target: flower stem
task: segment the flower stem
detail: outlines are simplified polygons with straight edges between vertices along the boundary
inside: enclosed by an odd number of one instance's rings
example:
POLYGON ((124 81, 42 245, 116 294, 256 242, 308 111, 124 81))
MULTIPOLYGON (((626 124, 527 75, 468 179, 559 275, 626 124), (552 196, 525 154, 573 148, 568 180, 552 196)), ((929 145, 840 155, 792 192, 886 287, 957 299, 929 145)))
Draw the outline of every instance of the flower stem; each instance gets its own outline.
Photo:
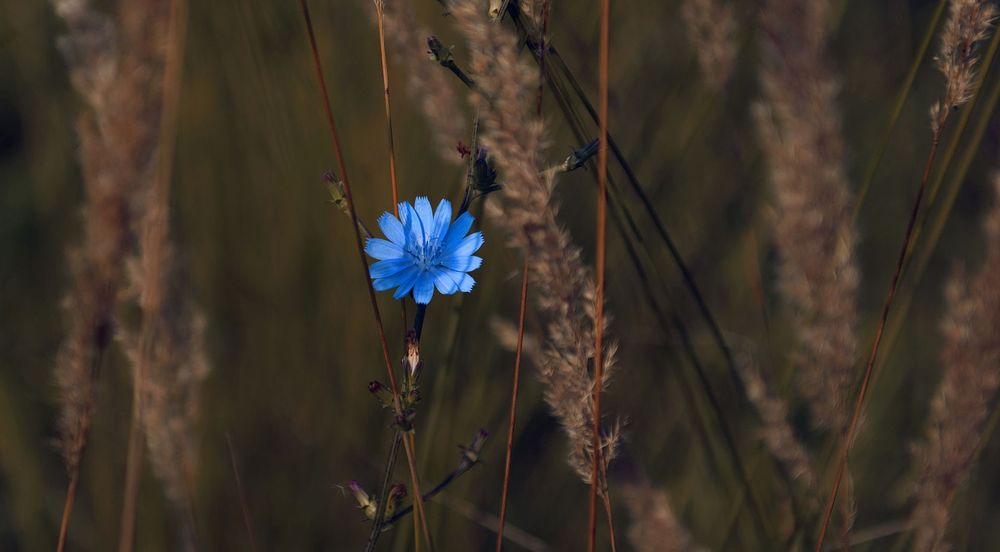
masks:
POLYGON ((385 507, 388 497, 393 468, 397 458, 400 444, 402 439, 402 434, 400 430, 396 430, 391 448, 387 458, 382 485, 377 505, 377 509, 368 542, 364 552, 370 552, 374 551, 384 525, 384 519, 385 507))

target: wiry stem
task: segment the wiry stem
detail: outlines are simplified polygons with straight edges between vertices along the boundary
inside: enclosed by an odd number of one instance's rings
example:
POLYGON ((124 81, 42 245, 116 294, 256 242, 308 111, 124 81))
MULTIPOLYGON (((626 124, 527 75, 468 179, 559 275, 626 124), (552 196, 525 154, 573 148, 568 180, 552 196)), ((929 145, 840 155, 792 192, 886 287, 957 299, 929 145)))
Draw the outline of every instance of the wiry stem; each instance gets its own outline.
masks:
POLYGON ((516 411, 519 383, 519 378, 521 363, 525 321, 527 291, 528 287, 528 264, 526 259, 522 267, 522 280, 520 298, 517 340, 515 350, 515 361, 512 388, 504 472, 496 545, 496 551, 500 552, 502 548, 504 528, 505 524, 513 443, 516 420, 516 411))
POLYGON ((229 453, 241 509, 244 525, 246 531, 251 552, 256 552, 257 549, 254 535, 250 513, 246 499, 245 493, 237 463, 231 437, 227 430, 226 437, 227 446, 229 453))
MULTIPOLYGON (((56 552, 64 552, 67 542, 69 525, 74 505, 80 478, 80 466, 87 444, 93 416, 93 401, 90 401, 90 408, 80 416, 77 434, 78 444, 74 447, 78 452, 78 461, 71 467, 60 525, 56 552)), ((96 381, 105 352, 107 343, 100 340, 93 356, 90 373, 93 381, 96 381)))
POLYGON ((377 506, 376 512, 368 542, 364 552, 369 552, 373 551, 381 534, 384 523, 384 515, 388 497, 393 467, 398 456, 399 446, 402 439, 402 434, 400 430, 396 430, 388 456, 377 506))
MULTIPOLYGON (((589 506, 588 551, 593 552, 596 544, 596 503, 601 476, 604 466, 601 457, 601 432, 600 428, 602 387, 604 382, 603 373, 603 342, 604 328, 603 324, 605 285, 607 196, 608 130, 607 120, 608 114, 610 0, 601 0, 601 21, 599 55, 599 119, 600 132, 598 156, 598 186, 595 277, 596 283, 595 301, 593 418, 592 423, 592 461, 589 506)), ((610 508, 608 508, 609 524, 611 521, 610 508)))
MULTIPOLYGON (((358 220, 356 207, 350 185, 339 137, 334 120, 310 14, 306 0, 299 0, 308 34, 313 62, 322 97, 324 112, 344 185, 344 190, 352 220, 358 220)), ((362 267, 366 285, 378 333, 386 369, 392 392, 394 408, 398 416, 402 414, 402 409, 399 401, 398 386, 390 358, 384 328, 370 276, 369 268, 365 258, 360 231, 356 224, 352 224, 359 261, 362 267)), ((423 505, 416 469, 414 463, 413 444, 411 440, 404 437, 404 448, 406 449, 412 486, 416 495, 417 512, 421 518, 424 537, 429 547, 433 550, 425 519, 422 515, 423 505)))
POLYGON ((390 93, 384 29, 384 0, 375 0, 376 14, 379 37, 379 44, 383 86, 383 94, 388 136, 389 156, 389 166, 392 196, 393 200, 393 212, 398 219, 398 194, 393 131, 390 100, 390 93))
POLYGON ((832 513, 843 479, 850 451, 868 390, 888 316, 893 303, 904 264, 908 255, 915 222, 920 211, 922 200, 935 158, 940 140, 940 127, 933 134, 931 146, 925 165, 923 173, 898 256, 896 265, 885 300, 864 374, 849 424, 840 447, 834 481, 825 507, 815 550, 821 552, 825 536, 831 519, 832 513))

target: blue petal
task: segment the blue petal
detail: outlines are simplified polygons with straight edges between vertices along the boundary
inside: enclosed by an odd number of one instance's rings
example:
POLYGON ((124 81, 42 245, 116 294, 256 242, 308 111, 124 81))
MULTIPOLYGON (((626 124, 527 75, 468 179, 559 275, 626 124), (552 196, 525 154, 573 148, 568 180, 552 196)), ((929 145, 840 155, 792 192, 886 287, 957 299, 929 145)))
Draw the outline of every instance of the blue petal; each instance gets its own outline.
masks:
POLYGON ((399 220, 392 214, 388 212, 384 212, 378 219, 378 223, 384 235, 392 242, 400 246, 405 246, 405 235, 403 227, 399 220))
POLYGON ((466 237, 459 243, 456 246, 443 250, 444 257, 453 257, 469 256, 476 252, 483 244, 484 240, 481 232, 476 232, 466 237))
POLYGON ((425 271, 420 276, 415 283, 413 291, 414 299, 418 304, 428 304, 432 299, 434 291, 434 276, 429 272, 425 271))
POLYGON ((441 265, 449 269, 462 272, 467 272, 478 269, 482 265, 483 259, 477 256, 462 256, 452 255, 439 260, 441 265))
POLYGON ((365 248, 366 253, 372 257, 381 260, 397 259, 403 257, 404 253, 402 247, 384 239, 376 238, 370 238, 367 242, 365 248))
POLYGON ((458 291, 467 292, 471 291, 476 281, 467 274, 449 269, 437 268, 432 271, 434 275, 434 283, 440 293, 447 295, 453 294, 458 291))
POLYGON ((456 219, 451 225, 445 237, 441 248, 446 251, 459 243, 470 229, 475 218, 470 213, 465 212, 456 219))
POLYGON ((407 295, 418 280, 418 279, 426 272, 415 267, 412 272, 408 271, 407 272, 410 276, 401 283, 393 295, 394 299, 401 299, 407 295))
MULTIPOLYGON (((401 285, 411 280, 415 274, 419 274, 419 268, 411 266, 392 275, 374 280, 373 285, 374 289, 378 291, 384 291, 401 285)), ((412 281, 410 285, 412 288, 412 281)))
POLYGON ((402 225, 403 225, 407 243, 415 245, 423 245, 423 234, 420 222, 419 217, 413 207, 408 203, 405 202, 401 204, 403 207, 400 211, 402 225))
POLYGON ((421 223, 422 235, 424 239, 424 243, 433 236, 432 232, 434 227, 434 218, 430 202, 426 196, 418 196, 415 201, 414 207, 421 223))
POLYGON ((436 209, 434 215, 434 227, 431 235, 432 239, 436 240, 439 244, 442 243, 448 231, 452 213, 452 207, 450 202, 446 199, 442 199, 436 209))
POLYGON ((408 258, 400 258, 398 259, 382 260, 375 263, 370 266, 370 277, 373 279, 385 278, 409 267, 413 267, 413 261, 408 258))

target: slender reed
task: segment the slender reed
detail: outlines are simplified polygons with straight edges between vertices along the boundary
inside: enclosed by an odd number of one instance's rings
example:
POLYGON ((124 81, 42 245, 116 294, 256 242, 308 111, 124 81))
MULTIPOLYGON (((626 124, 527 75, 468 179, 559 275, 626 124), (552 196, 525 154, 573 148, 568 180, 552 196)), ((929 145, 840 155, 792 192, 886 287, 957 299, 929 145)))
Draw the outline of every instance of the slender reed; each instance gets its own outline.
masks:
POLYGON ((106 102, 118 74, 117 32, 111 20, 91 9, 87 3, 61 0, 54 3, 56 13, 66 22, 68 33, 60 39, 60 47, 67 60, 73 85, 86 103, 86 109, 78 117, 77 130, 80 140, 80 159, 83 169, 85 200, 82 243, 67 252, 72 279, 70 290, 63 302, 69 327, 58 353, 54 373, 60 396, 59 445, 67 469, 68 481, 56 550, 62 552, 67 543, 69 525, 79 484, 80 468, 92 424, 98 374, 112 332, 115 293, 127 247, 129 213, 127 207, 128 190, 114 171, 115 151, 102 132, 109 115, 106 102))
POLYGON ((945 78, 945 92, 942 98, 933 104, 930 111, 931 125, 931 144, 917 193, 897 259, 896 265, 885 300, 850 422, 840 448, 834 481, 824 511, 816 546, 817 552, 821 549, 841 484, 856 430, 859 422, 887 321, 902 273, 903 267, 909 255, 912 236, 930 174, 933 167, 942 132, 950 113, 971 98, 973 77, 977 58, 974 52, 974 45, 987 37, 996 13, 994 6, 981 0, 952 0, 947 21, 942 34, 940 50, 936 59, 938 68, 945 78))
POLYGON ((134 217, 131 204, 139 186, 147 176, 156 149, 161 93, 160 79, 165 47, 164 33, 168 7, 166 3, 137 2, 124 5, 118 25, 94 10, 84 1, 55 0, 55 11, 67 24, 68 34, 60 39, 60 48, 69 65, 71 80, 86 105, 77 123, 86 200, 82 244, 69 253, 73 282, 66 304, 69 315, 69 331, 58 355, 55 372, 63 407, 59 422, 60 442, 70 478, 60 529, 58 551, 66 546, 68 526, 79 481, 80 463, 87 443, 93 415, 97 375, 103 353, 113 335, 113 313, 125 258, 133 241, 129 228, 134 217))
POLYGON ((496 548, 497 552, 502 550, 506 513, 514 434, 516 422, 516 410, 524 336, 524 331, 528 284, 528 264, 526 260, 522 267, 522 279, 520 295, 518 323, 515 350, 515 360, 511 396, 511 401, 509 417, 503 481, 497 533, 496 548))
POLYGON ((227 430, 226 437, 226 441, 232 467, 245 530, 247 531, 247 535, 250 552, 257 552, 256 540, 254 536, 253 525, 249 508, 233 445, 231 437, 227 430))
MULTIPOLYGON (((324 113, 340 171, 351 220, 358 221, 357 213, 339 137, 336 128, 315 36, 307 1, 300 0, 300 5, 308 35, 313 63, 320 90, 324 113)), ((394 409, 397 415, 402 415, 397 382, 390 358, 384 329, 374 290, 372 286, 369 269, 365 256, 359 224, 352 224, 359 261, 362 268, 382 351, 382 355, 391 389, 394 409)), ((433 550, 430 534, 423 511, 423 503, 415 463, 414 445, 412 435, 406 434, 403 439, 413 491, 415 495, 416 513, 421 525, 424 538, 429 548, 433 550)))
MULTIPOLYGON (((596 253, 595 270, 596 276, 595 309, 595 328, 603 328, 605 284, 607 206, 608 130, 609 45, 610 25, 610 0, 602 0, 600 4, 600 17, 601 21, 599 47, 599 114, 598 189, 596 227, 596 253)), ((591 489, 590 489, 588 550, 593 551, 596 545, 596 505, 601 468, 605 467, 601 457, 601 405, 602 387, 600 383, 603 379, 603 331, 594 331, 593 379, 592 448, 591 489)), ((603 494, 608 494, 607 483, 605 476, 603 494)), ((609 523, 613 525, 609 504, 608 511, 609 523)))
POLYGON ((398 202, 399 204, 397 181, 394 141, 390 99, 390 92, 384 26, 384 0, 374 0, 379 38, 380 61, 383 85, 383 94, 388 138, 389 156, 389 167, 394 215, 398 216, 398 202))
POLYGON ((168 14, 163 63, 162 99, 155 175, 151 189, 135 196, 134 211, 143 214, 136 227, 140 248, 139 257, 132 265, 130 290, 143 312, 139 334, 124 333, 123 338, 134 374, 132 421, 130 426, 119 550, 123 552, 134 548, 134 540, 144 433, 154 470, 163 483, 166 494, 181 519, 181 548, 194 549, 195 534, 192 507, 192 485, 197 446, 193 426, 197 417, 200 387, 209 370, 202 339, 204 321, 177 280, 178 270, 173 246, 169 238, 169 197, 186 32, 186 0, 173 0, 168 14))
POLYGON ((915 490, 916 501, 911 514, 916 540, 915 551, 949 550, 945 537, 951 503, 968 474, 980 444, 983 427, 1000 380, 996 367, 1000 361, 1000 239, 1000 173, 992 177, 997 199, 985 222, 986 238, 986 255, 982 266, 974 277, 968 278, 961 269, 955 272, 946 289, 947 313, 942 323, 945 345, 942 355, 944 374, 932 402, 925 440, 914 447, 914 457, 918 472, 915 490))

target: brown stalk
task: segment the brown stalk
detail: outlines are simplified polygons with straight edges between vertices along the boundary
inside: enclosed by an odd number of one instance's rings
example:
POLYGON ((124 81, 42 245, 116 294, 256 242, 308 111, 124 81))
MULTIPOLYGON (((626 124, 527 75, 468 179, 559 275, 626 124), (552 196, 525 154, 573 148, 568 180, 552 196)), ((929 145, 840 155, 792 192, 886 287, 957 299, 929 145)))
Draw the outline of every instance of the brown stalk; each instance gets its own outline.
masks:
MULTIPOLYGON (((56 552, 64 552, 67 542, 69 525, 74 505, 80 478, 80 463, 78 460, 70 471, 69 478, 60 525, 56 552)), ((93 416, 92 402, 90 408, 80 416, 77 434, 77 444, 73 446, 82 460, 87 443, 93 416)), ((91 374, 96 382, 96 375, 99 370, 106 344, 104 343, 96 349, 92 362, 91 374)))
MULTIPOLYGON (((593 552, 595 548, 596 532, 596 503, 601 472, 604 464, 601 460, 601 433, 600 428, 601 406, 601 394, 603 382, 603 327, 606 248, 607 189, 608 135, 608 84, 610 12, 610 0, 601 0, 601 21, 599 55, 599 113, 600 139, 598 155, 598 195, 596 229, 597 234, 595 272, 596 287, 595 298, 595 321, 594 372, 592 437, 593 444, 588 526, 588 551, 593 552)), ((611 524, 610 507, 607 512, 611 524)))
POLYGON ((252 552, 256 552, 257 548, 252 527, 252 523, 243 485, 230 435, 227 431, 226 436, 226 441, 233 471, 245 529, 246 529, 250 550, 252 552))
MULTIPOLYGON (((315 36, 307 0, 299 0, 308 34, 314 68, 320 89, 325 116, 344 186, 344 190, 352 220, 358 220, 356 208, 339 137, 336 128, 315 36)), ((359 261, 362 268, 382 351, 383 358, 393 398, 393 405, 397 415, 401 415, 402 411, 399 399, 398 385, 391 362, 383 324, 371 280, 369 268, 365 258, 360 230, 356 224, 352 224, 359 261)), ((434 551, 424 513, 423 501, 415 465, 412 435, 406 434, 403 439, 413 490, 415 494, 416 512, 420 520, 424 538, 430 550, 434 551)))
POLYGON ((127 552, 134 548, 136 519, 143 452, 143 434, 144 396, 146 392, 146 375, 154 359, 155 353, 153 349, 162 307, 165 280, 162 275, 169 229, 168 206, 175 145, 186 32, 187 8, 186 0, 173 0, 171 6, 164 65, 163 90, 156 172, 149 208, 158 211, 147 217, 143 224, 141 240, 144 287, 141 300, 143 312, 139 349, 140 354, 135 363, 132 416, 127 447, 126 473, 119 545, 119 552, 127 552))
POLYGON ((384 30, 384 0, 374 0, 377 13, 377 25, 379 36, 379 44, 383 86, 383 93, 388 135, 389 157, 389 166, 392 196, 393 200, 393 213, 398 217, 398 194, 393 129, 391 111, 389 82, 384 30))
POLYGON ((525 321, 527 291, 528 285, 528 264, 525 258, 522 269, 523 274, 521 287, 517 338, 515 352, 515 361, 512 388, 504 472, 503 483, 496 544, 496 552, 500 552, 502 548, 505 523, 509 482, 516 415, 516 408, 519 384, 519 378, 521 363, 525 321))
POLYGON ((876 331, 872 347, 850 421, 840 448, 833 485, 825 507, 815 550, 821 552, 825 536, 831 519, 832 513, 843 479, 848 458, 868 390, 888 316, 897 290, 903 267, 908 256, 911 239, 926 187, 933 165, 939 145, 941 130, 939 125, 933 133, 931 147, 925 165, 923 173, 898 256, 896 266, 884 304, 876 331))

